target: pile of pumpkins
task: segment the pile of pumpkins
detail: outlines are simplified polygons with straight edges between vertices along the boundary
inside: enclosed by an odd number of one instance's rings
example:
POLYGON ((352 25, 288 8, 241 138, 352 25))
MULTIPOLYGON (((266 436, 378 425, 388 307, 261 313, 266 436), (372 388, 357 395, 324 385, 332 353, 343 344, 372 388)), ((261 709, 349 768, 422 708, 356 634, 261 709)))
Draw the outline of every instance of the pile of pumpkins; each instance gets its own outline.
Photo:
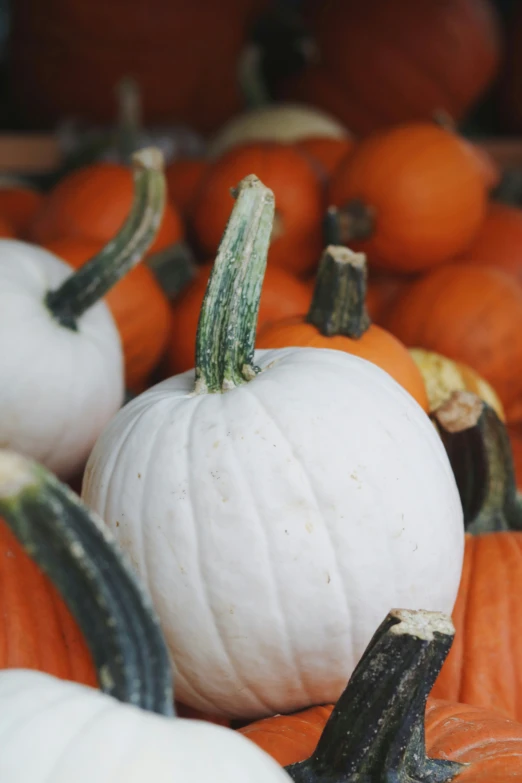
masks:
MULTIPOLYGON (((358 134, 321 109, 282 104, 234 119, 215 137, 205 157, 178 159, 167 166, 155 147, 136 151, 130 164, 98 162, 67 174, 45 195, 17 182, 1 182, 0 195, 0 781, 30 783, 202 780, 358 783, 392 781, 522 782, 522 672, 517 638, 518 586, 522 586, 522 503, 517 490, 517 466, 522 466, 522 209, 493 202, 491 195, 502 174, 484 149, 461 136, 446 116, 426 117, 429 107, 397 125, 384 114, 377 130, 349 121, 358 134)), ((292 97, 305 97, 327 79, 328 61, 294 81, 292 97)), ((490 79, 497 49, 491 35, 491 61, 475 86, 490 79)), ((339 2, 316 6, 318 17, 341 12, 339 2)), ((489 16, 476 17, 477 29, 494 30, 489 16)), ((470 2, 461 1, 455 14, 469 20, 470 2)), ((363 26, 371 1, 358 11, 363 26)))

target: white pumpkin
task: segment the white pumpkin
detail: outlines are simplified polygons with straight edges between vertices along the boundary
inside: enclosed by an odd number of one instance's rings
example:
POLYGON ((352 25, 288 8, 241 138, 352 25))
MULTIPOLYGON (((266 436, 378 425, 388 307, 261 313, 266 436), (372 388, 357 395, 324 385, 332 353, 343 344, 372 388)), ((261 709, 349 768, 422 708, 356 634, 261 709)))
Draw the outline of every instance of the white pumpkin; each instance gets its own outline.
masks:
POLYGON ((138 154, 135 161, 137 190, 143 192, 120 235, 91 262, 91 266, 74 273, 70 266, 46 250, 20 241, 0 239, 0 446, 10 448, 36 459, 64 478, 73 476, 84 463, 99 433, 122 403, 124 390, 123 358, 119 334, 106 304, 99 300, 129 267, 138 262, 154 238, 163 209, 164 197, 164 182, 161 157, 149 150, 138 154), (46 300, 50 291, 57 295, 56 308, 46 300))
POLYGON ((345 127, 336 119, 325 112, 314 107, 304 105, 283 103, 252 109, 233 118, 223 127, 210 143, 208 153, 211 158, 219 157, 227 150, 239 144, 256 141, 273 141, 289 143, 312 137, 346 138, 349 134, 345 127))
POLYGON ((67 683, 36 671, 7 670, 0 672, 0 780, 4 783, 174 783, 291 783, 288 774, 269 756, 241 734, 217 725, 193 720, 165 718, 119 702, 95 690, 72 683, 67 683))
POLYGON ((199 322, 196 384, 193 370, 165 381, 134 400, 117 414, 98 440, 85 470, 83 499, 105 520, 150 591, 171 652, 179 701, 215 714, 248 717, 290 712, 306 706, 336 701, 378 623, 392 606, 451 612, 459 585, 464 543, 462 510, 452 471, 440 439, 422 409, 388 374, 366 361, 337 351, 299 348, 253 353, 259 286, 270 234, 270 192, 252 180, 244 181, 216 261, 199 322))

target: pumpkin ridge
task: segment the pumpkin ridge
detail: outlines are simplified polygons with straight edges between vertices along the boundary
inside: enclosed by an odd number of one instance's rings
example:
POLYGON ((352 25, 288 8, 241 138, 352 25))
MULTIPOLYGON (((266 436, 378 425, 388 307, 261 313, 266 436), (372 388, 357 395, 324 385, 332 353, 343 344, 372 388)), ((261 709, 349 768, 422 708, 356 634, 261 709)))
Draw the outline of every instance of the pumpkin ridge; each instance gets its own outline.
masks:
MULTIPOLYGON (((237 680, 245 687, 264 710, 271 713, 272 709, 259 694, 255 692, 245 680, 243 675, 238 673, 233 662, 233 658, 227 645, 209 599, 209 592, 203 573, 197 519, 197 512, 193 508, 193 516, 194 522, 193 527, 197 553, 196 557, 199 573, 199 580, 204 591, 205 601, 215 631, 215 635, 219 642, 225 658, 230 669, 234 674, 237 680)), ((193 477, 196 473, 193 452, 194 439, 192 433, 197 411, 205 399, 204 394, 193 407, 187 427, 187 461, 188 495, 192 498, 198 497, 194 491, 193 477)), ((212 704, 217 710, 217 714, 221 714, 222 710, 212 704)), ((204 697, 208 700, 208 694, 204 697)))
MULTIPOLYGON (((273 412, 269 410, 266 402, 261 402, 255 392, 255 388, 249 387, 251 394, 256 397, 259 404, 266 413, 276 428, 279 432, 282 439, 287 442, 290 451, 293 455, 296 462, 300 467, 303 476, 306 480, 309 487, 312 498, 317 510, 320 511, 321 507, 318 500, 316 491, 309 472, 305 467, 302 460, 297 454, 294 446, 285 435, 280 425, 273 412)), ((321 512, 322 523, 332 551, 337 573, 339 584, 342 589, 343 583, 342 574, 337 555, 337 550, 332 540, 330 530, 321 512)), ((345 590, 341 589, 347 617, 352 621, 352 618, 345 590)), ((352 660, 356 660, 355 650, 352 645, 351 654, 352 660)))

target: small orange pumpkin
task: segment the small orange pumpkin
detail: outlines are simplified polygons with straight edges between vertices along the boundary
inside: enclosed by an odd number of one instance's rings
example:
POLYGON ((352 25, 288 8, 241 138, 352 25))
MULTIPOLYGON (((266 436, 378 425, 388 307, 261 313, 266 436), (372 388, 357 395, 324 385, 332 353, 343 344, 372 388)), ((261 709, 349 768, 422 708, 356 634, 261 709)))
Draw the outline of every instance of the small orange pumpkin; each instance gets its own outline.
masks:
MULTIPOLYGON (((140 391, 148 376, 158 363, 166 348, 169 339, 171 327, 171 313, 169 303, 151 271, 141 262, 128 272, 107 294, 106 301, 112 312, 120 333, 124 355, 126 384, 129 389, 140 391)), ((46 242, 45 247, 69 263, 74 269, 78 269, 101 250, 104 244, 75 238, 64 238, 46 242)))
POLYGON ((386 327, 409 347, 421 347, 467 364, 492 385, 503 403, 507 422, 522 420, 522 375, 519 370, 522 364, 522 289, 506 272, 490 267, 475 267, 453 264, 432 271, 423 278, 411 284, 399 298, 386 322, 386 327))
POLYGON ((416 123, 387 130, 364 139, 339 167, 331 180, 328 197, 329 203, 339 207, 343 242, 366 252, 371 262, 386 270, 403 273, 419 272, 441 264, 464 252, 474 239, 486 212, 487 190, 483 168, 472 146, 454 134, 432 123, 416 123))
POLYGON ((460 261, 467 264, 493 266, 512 274, 522 283, 522 209, 517 207, 498 203, 490 203, 486 216, 473 242, 468 248, 460 261))
POLYGON ((169 199, 175 206, 182 217, 186 219, 190 216, 197 194, 199 188, 208 165, 206 159, 193 157, 195 158, 181 158, 174 161, 167 167, 166 174, 168 193, 169 199))
POLYGON ((369 269, 367 295, 366 303, 369 315, 372 320, 379 325, 383 325, 392 309, 395 302, 400 295, 416 277, 407 277, 388 273, 373 269, 369 269))
POLYGON ((312 302, 307 315, 298 315, 268 324, 260 330, 256 344, 258 348, 274 349, 290 346, 302 346, 334 349, 362 357, 384 369, 413 396, 427 412, 429 406, 425 385, 420 372, 409 352, 393 335, 378 326, 372 324, 366 310, 366 260, 364 254, 356 254, 344 247, 329 246, 325 251, 320 264, 312 302))
MULTIPOLYGON (((198 268, 196 277, 173 303, 172 308, 173 316, 172 337, 166 358, 166 368, 169 374, 181 373, 194 367, 196 343, 196 334, 200 312, 213 263, 207 263, 198 268)), ((267 266, 262 289, 258 319, 258 331, 266 323, 291 315, 306 312, 309 306, 312 294, 310 286, 280 268, 267 266)))
MULTIPOLYGON (((28 236, 31 240, 42 245, 64 237, 88 240, 106 244, 114 237, 123 224, 130 210, 133 196, 133 183, 131 170, 125 166, 109 163, 96 163, 77 170, 63 178, 47 196, 29 228, 28 236)), ((162 250, 182 239, 183 231, 181 221, 173 205, 167 204, 158 233, 149 254, 162 250)))
POLYGON ((81 632, 58 592, 48 578, 25 552, 2 519, 0 517, 0 587, 1 605, 0 640, 0 668, 24 668, 40 670, 58 677, 96 687, 97 679, 92 659, 81 632))
POLYGON ((319 257, 321 248, 321 228, 322 194, 321 184, 313 168, 303 155, 290 145, 257 142, 232 148, 210 165, 203 179, 192 215, 192 224, 198 241, 205 252, 211 256, 216 253, 232 207, 231 188, 244 177, 253 173, 259 178, 275 193, 276 213, 268 257, 268 264, 279 266, 295 274, 305 274, 313 269, 319 257))
POLYGON ((0 214, 0 238, 11 239, 16 238, 16 233, 12 224, 7 218, 0 214))
POLYGON ((21 183, 7 181, 0 183, 0 215, 8 221, 17 236, 22 236, 30 222, 41 207, 45 197, 42 193, 21 183))

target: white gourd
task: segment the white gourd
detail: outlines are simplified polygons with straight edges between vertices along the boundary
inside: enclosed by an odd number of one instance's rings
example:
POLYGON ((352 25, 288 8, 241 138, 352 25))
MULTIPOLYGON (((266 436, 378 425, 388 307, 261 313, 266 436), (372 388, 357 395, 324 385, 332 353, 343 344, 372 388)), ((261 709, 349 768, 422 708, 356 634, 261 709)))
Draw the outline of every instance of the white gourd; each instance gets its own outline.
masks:
POLYGON ((239 733, 211 723, 159 716, 120 702, 95 690, 74 683, 64 682, 39 672, 22 670, 0 671, 0 780, 4 783, 179 783, 291 783, 288 774, 263 751, 239 733))
POLYGON ((269 141, 291 143, 308 138, 319 137, 341 139, 350 136, 345 127, 336 119, 325 112, 314 107, 297 104, 288 104, 284 103, 253 109, 234 117, 223 127, 210 143, 208 154, 212 158, 218 157, 234 146, 255 141, 269 141))
POLYGON ((83 485, 83 500, 105 520, 147 587, 160 617, 174 666, 178 697, 182 702, 211 713, 247 717, 290 712, 309 705, 335 701, 379 622, 392 606, 452 612, 462 567, 464 538, 462 510, 452 470, 439 437, 422 409, 388 374, 364 360, 337 351, 301 348, 253 353, 260 276, 264 269, 273 211, 272 195, 253 177, 244 180, 213 271, 199 323, 196 382, 193 370, 165 381, 122 408, 101 435, 88 462, 83 485))
POLYGON ((0 240, 0 447, 13 449, 36 459, 64 478, 72 477, 83 465, 99 433, 121 405, 124 392, 124 369, 120 336, 107 305, 99 300, 128 269, 140 260, 154 238, 162 214, 164 201, 164 183, 161 154, 145 149, 135 159, 137 198, 134 209, 119 235, 86 266, 74 273, 69 265, 45 249, 16 240, 0 240), (55 296, 54 304, 50 305, 49 296, 55 296))

